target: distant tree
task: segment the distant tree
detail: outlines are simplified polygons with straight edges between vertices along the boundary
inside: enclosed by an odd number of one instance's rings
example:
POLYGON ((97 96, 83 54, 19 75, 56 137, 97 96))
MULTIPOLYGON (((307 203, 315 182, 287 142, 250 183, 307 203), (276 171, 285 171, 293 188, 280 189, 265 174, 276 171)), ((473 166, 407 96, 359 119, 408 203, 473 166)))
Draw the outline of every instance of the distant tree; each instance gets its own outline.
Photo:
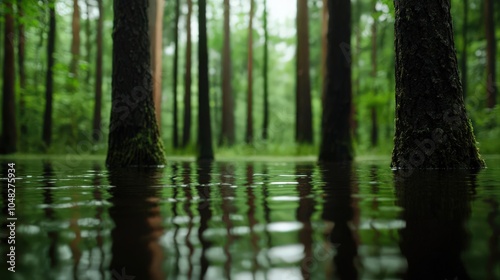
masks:
POLYGON ((178 68, 179 46, 179 37, 178 26, 180 13, 180 9, 179 0, 176 0, 175 3, 176 7, 175 8, 175 14, 174 37, 174 49, 173 82, 173 145, 176 149, 179 145, 178 138, 178 93, 177 89, 178 73, 178 68))
POLYGON ((14 34, 15 30, 14 25, 14 12, 12 3, 8 1, 1 6, 4 6, 4 38, 3 43, 4 47, 3 76, 3 91, 2 114, 2 138, 0 152, 3 154, 9 154, 17 151, 17 130, 16 123, 15 100, 15 67, 14 44, 14 34))
POLYGON ((296 141, 300 143, 313 143, 313 138, 312 120, 311 97, 310 65, 309 50, 309 26, 308 5, 307 0, 297 0, 297 15, 296 19, 297 37, 296 62, 296 128, 296 141))
POLYGON ((327 67, 326 86, 324 95, 322 120, 321 143, 319 161, 331 161, 335 162, 352 160, 353 156, 351 138, 350 118, 352 109, 351 104, 352 100, 351 87, 351 55, 349 51, 349 46, 351 34, 351 5, 350 0, 329 0, 328 5, 329 17, 328 22, 327 67))
MULTIPOLYGON (((376 81, 377 77, 377 56, 378 58, 377 50, 377 20, 378 22, 377 10, 376 8, 378 0, 372 0, 372 14, 373 22, 371 28, 371 63, 372 67, 371 71, 372 85, 372 90, 375 96, 377 93, 376 81)), ((377 111, 377 105, 371 105, 371 125, 370 142, 372 147, 376 147, 378 140, 378 134, 377 111)))
POLYGON ((484 163, 480 157, 477 148, 470 121, 466 113, 463 98, 462 86, 460 82, 453 34, 449 0, 409 0, 405 1, 394 1, 396 18, 395 23, 396 79, 396 127, 392 160, 392 167, 405 169, 416 168, 476 168, 483 167, 484 163))
POLYGON ((102 122, 101 114, 102 102, 102 80, 103 73, 102 69, 103 59, 103 28, 104 12, 102 0, 97 0, 98 12, 99 12, 97 22, 97 36, 96 40, 97 46, 96 61, 95 100, 93 120, 93 141, 97 142, 101 140, 102 132, 101 124, 102 122))
POLYGON ((493 108, 496 104, 496 100, 498 88, 496 82, 496 58, 497 44, 495 32, 496 32, 495 28, 494 5, 495 0, 485 0, 484 4, 485 12, 485 29, 487 44, 486 50, 486 54, 487 94, 487 108, 493 108))
POLYGON ((56 0, 49 0, 49 27, 47 47, 47 70, 46 75, 45 98, 45 106, 43 128, 43 135, 42 139, 46 149, 50 147, 52 138, 52 117, 53 95, 53 78, 54 56, 55 49, 56 29, 56 15, 55 10, 56 0))
MULTIPOLYGON (((71 61, 69 70, 70 74, 70 80, 75 80, 78 75, 78 65, 80 53, 80 9, 79 5, 78 0, 73 0, 72 28, 71 56, 71 61)), ((72 85, 70 88, 75 89, 72 85)))
POLYGON ((252 86, 253 82, 253 24, 254 4, 254 0, 250 0, 250 11, 249 15, 248 36, 248 45, 247 68, 247 81, 248 85, 247 92, 247 112, 246 127, 245 142, 248 144, 252 143, 253 139, 253 90, 252 86))
POLYGON ((323 102, 326 87, 327 61, 327 57, 328 35, 328 21, 329 17, 328 12, 328 0, 322 0, 322 14, 321 45, 321 56, 322 60, 321 71, 321 96, 323 102))
POLYGON ((464 99, 466 98, 467 94, 467 89, 468 85, 467 80, 467 47, 469 43, 468 40, 468 33, 469 23, 468 16, 469 4, 469 0, 464 0, 463 5, 463 14, 462 37, 462 43, 461 72, 462 76, 461 77, 463 92, 464 99))
POLYGON ((157 124, 159 129, 161 128, 161 117, 162 75, 162 61, 163 45, 162 40, 163 26, 164 0, 149 0, 150 5, 149 10, 150 37, 151 47, 151 59, 153 91, 153 97, 157 124))
POLYGON ((164 152, 155 116, 155 109, 153 101, 150 50, 150 41, 148 35, 148 15, 147 10, 148 2, 142 1, 115 0, 114 5, 112 94, 112 102, 108 148, 106 163, 108 167, 141 166, 157 165, 165 163, 164 152))
POLYGON ((191 66, 192 41, 191 36, 191 27, 192 5, 192 0, 187 0, 188 8, 186 19, 186 55, 185 68, 184 91, 184 110, 183 127, 182 146, 186 147, 190 140, 191 128, 191 85, 192 81, 191 66))
POLYGON ((263 18, 264 40, 264 56, 263 61, 264 59, 263 68, 263 95, 264 99, 263 104, 263 126, 262 137, 265 141, 268 137, 269 123, 269 110, 268 77, 268 45, 269 38, 268 33, 268 21, 267 4, 267 0, 264 0, 263 7, 264 5, 263 14, 263 18))
POLYGON ((230 32, 230 0, 224 0, 224 39, 222 55, 222 126, 219 144, 222 145, 233 145, 235 141, 234 105, 234 101, 231 83, 231 55, 230 32))
POLYGON ((210 117, 209 94, 208 62, 207 32, 206 27, 207 22, 206 19, 206 0, 199 0, 199 11, 198 25, 199 29, 198 64, 198 108, 198 147, 199 149, 198 160, 210 160, 214 159, 212 146, 211 125, 210 117))
POLYGON ((90 0, 85 0, 86 10, 85 30, 86 38, 85 44, 86 52, 86 59, 89 66, 87 69, 86 74, 85 81, 86 85, 90 85, 91 72, 91 68, 90 66, 91 62, 91 58, 92 44, 93 41, 91 33, 91 7, 90 0))
POLYGON ((21 120, 20 131, 22 137, 21 139, 21 143, 25 143, 28 130, 27 123, 24 119, 26 112, 26 102, 25 98, 26 92, 25 93, 26 85, 25 60, 25 27, 24 20, 25 22, 24 7, 25 3, 21 0, 17 0, 18 16, 18 49, 18 67, 20 87, 20 99, 19 108, 21 120))

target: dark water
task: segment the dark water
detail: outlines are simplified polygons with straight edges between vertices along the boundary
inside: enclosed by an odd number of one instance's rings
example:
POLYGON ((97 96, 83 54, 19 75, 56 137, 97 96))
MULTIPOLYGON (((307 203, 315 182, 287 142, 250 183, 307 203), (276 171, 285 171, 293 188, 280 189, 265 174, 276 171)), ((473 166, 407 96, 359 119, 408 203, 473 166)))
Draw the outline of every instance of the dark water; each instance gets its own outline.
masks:
POLYGON ((7 244, 7 161, 3 160, 1 187, 2 193, 1 264, 0 279, 293 279, 500 279, 500 158, 486 158, 489 168, 478 173, 431 171, 407 173, 393 173, 387 161, 356 162, 351 165, 319 165, 313 162, 216 162, 212 164, 200 164, 192 162, 170 162, 164 169, 106 171, 101 162, 54 160, 16 160, 16 273, 7 272, 6 256, 9 248, 7 244))

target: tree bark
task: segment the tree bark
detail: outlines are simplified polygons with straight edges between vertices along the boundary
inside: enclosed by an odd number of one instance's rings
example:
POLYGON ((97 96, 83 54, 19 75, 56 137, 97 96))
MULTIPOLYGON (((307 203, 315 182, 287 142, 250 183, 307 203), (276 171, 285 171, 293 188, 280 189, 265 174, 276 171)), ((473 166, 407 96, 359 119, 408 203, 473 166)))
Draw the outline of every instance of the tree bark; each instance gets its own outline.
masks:
POLYGON ((264 0, 263 24, 264 32, 264 49, 263 80, 263 99, 264 97, 263 106, 263 128, 262 137, 264 140, 268 139, 269 121, 269 111, 268 76, 268 52, 269 54, 268 45, 268 21, 267 4, 267 0, 264 0))
POLYGON ((175 149, 179 146, 178 137, 178 92, 177 88, 178 74, 178 67, 179 47, 178 40, 179 42, 178 22, 179 24, 180 9, 179 0, 176 0, 175 3, 176 7, 175 8, 175 15, 174 38, 174 53, 173 86, 173 145, 175 149))
POLYGON ((230 146, 234 144, 235 140, 234 113, 234 102, 231 83, 231 54, 230 31, 230 0, 224 0, 224 40, 222 58, 222 107, 222 127, 219 145, 226 145, 230 146))
POLYGON ((25 98, 26 92, 25 93, 26 85, 25 62, 25 27, 24 22, 25 18, 24 11, 24 4, 22 0, 17 0, 18 14, 18 66, 20 86, 20 99, 19 108, 21 121, 20 130, 21 135, 23 136, 21 140, 21 145, 26 142, 25 137, 27 137, 28 127, 25 119, 26 111, 26 102, 25 98))
POLYGON ((95 103, 94 107, 93 128, 93 133, 92 135, 94 143, 100 141, 102 137, 102 120, 101 116, 102 98, 102 82, 103 46, 103 26, 104 12, 103 7, 102 0, 97 0, 98 10, 99 14, 97 22, 97 36, 96 40, 97 44, 96 63, 96 70, 95 93, 95 103))
POLYGON ((324 100, 324 96, 326 87, 327 67, 327 58, 328 36, 328 22, 329 18, 328 11, 328 0, 322 0, 322 28, 321 33, 322 31, 321 38, 322 38, 321 43, 322 66, 321 71, 322 82, 321 87, 321 97, 322 103, 324 100))
POLYGON ((467 47, 469 42, 468 41, 468 24, 469 26, 468 20, 469 0, 464 0, 463 7, 464 7, 463 12, 464 12, 463 16, 462 35, 462 50, 461 71, 462 77, 461 77, 463 92, 463 97, 465 101, 465 99, 467 95, 467 85, 468 87, 467 80, 467 47))
POLYGON ((245 141, 248 145, 253 142, 253 90, 252 86, 253 82, 253 24, 254 4, 254 0, 250 0, 250 11, 249 15, 248 36, 248 44, 247 67, 247 81, 248 85, 247 92, 247 111, 246 128, 245 141))
POLYGON ((323 107, 322 122, 321 143, 319 160, 336 162, 352 160, 353 156, 351 138, 351 131, 350 122, 352 97, 351 90, 351 56, 349 47, 351 34, 351 5, 350 0, 329 0, 328 5, 329 16, 328 25, 328 38, 327 69, 326 86, 323 107))
POLYGON ((49 3, 49 29, 47 47, 47 61, 48 59, 46 75, 45 100, 45 107, 44 116, 43 131, 43 135, 42 139, 46 149, 50 148, 52 137, 52 114, 53 92, 53 77, 54 55, 55 49, 56 29, 56 25, 55 0, 51 0, 49 3))
POLYGON ((207 41, 206 18, 206 0, 199 0, 199 37, 198 58, 199 56, 198 87, 199 90, 198 95, 198 104, 199 108, 198 117, 198 143, 199 149, 198 160, 213 160, 212 140, 211 131, 210 109, 209 104, 209 88, 208 65, 208 52, 207 41))
MULTIPOLYGON (((71 53, 70 74, 70 79, 76 79, 78 75, 78 66, 80 51, 80 10, 78 0, 73 0, 72 28, 72 34, 71 53)), ((72 85, 70 88, 75 89, 72 85)))
MULTIPOLYGON (((371 70, 372 85, 372 89, 375 97, 377 94, 376 82, 377 76, 377 22, 378 18, 376 8, 377 0, 372 0, 372 4, 373 22, 371 28, 372 35, 371 40, 372 41, 371 56, 372 72, 371 70)), ((371 108, 371 125, 370 142, 372 147, 376 147, 378 140, 378 132, 377 113, 377 109, 375 103, 371 108)))
POLYGON ((296 69, 296 142, 301 143, 313 143, 311 97, 311 85, 310 78, 309 37, 309 21, 307 0, 297 0, 297 34, 296 69))
POLYGON ((15 66, 14 43, 14 34, 15 30, 14 25, 13 6, 11 2, 5 3, 4 16, 5 21, 4 24, 4 39, 3 44, 4 44, 3 79, 3 91, 2 114, 2 140, 0 151, 3 155, 17 152, 17 132, 15 106, 15 66))
POLYGON ((485 0, 484 6, 485 8, 485 29, 487 45, 486 52, 486 58, 487 92, 487 108, 494 108, 496 104, 496 100, 498 88, 496 82, 496 49, 497 51, 496 43, 495 29, 494 8, 494 0, 485 0))
POLYGON ((191 64, 192 42, 191 35, 191 27, 192 5, 192 0, 187 0, 188 8, 186 19, 186 54, 184 88, 184 110, 183 127, 183 131, 182 146, 185 147, 187 146, 190 140, 191 128, 191 85, 192 81, 191 64))
POLYGON ((113 60, 112 89, 112 104, 107 158, 106 162, 109 168, 129 166, 148 166, 164 164, 165 158, 162 144, 155 116, 155 109, 153 101, 150 49, 150 41, 148 35, 148 24, 147 1, 114 0, 113 60))
POLYGON ((395 29, 396 73, 396 127, 394 148, 392 158, 392 167, 404 169, 423 168, 479 168, 485 166, 478 152, 471 124, 464 105, 462 87, 459 77, 453 34, 449 0, 410 0, 410 1, 394 1, 396 14, 395 29))

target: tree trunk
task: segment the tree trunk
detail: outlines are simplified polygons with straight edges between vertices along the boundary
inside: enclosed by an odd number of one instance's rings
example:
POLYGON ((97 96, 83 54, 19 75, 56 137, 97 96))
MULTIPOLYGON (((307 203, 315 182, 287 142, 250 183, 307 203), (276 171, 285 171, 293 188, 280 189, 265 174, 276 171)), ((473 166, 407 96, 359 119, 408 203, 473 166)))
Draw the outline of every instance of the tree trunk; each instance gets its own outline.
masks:
POLYGON ((192 0, 187 0, 188 8, 186 19, 186 29, 187 33, 186 44, 186 53, 184 89, 184 110, 183 127, 183 131, 182 146, 186 147, 190 140, 191 124, 191 84, 192 80, 191 75, 191 54, 192 50, 191 29, 192 4, 192 0))
POLYGON ((178 26, 180 10, 179 0, 176 0, 175 3, 176 7, 175 8, 175 15, 174 38, 174 53, 173 86, 173 145, 175 149, 179 146, 178 139, 178 93, 177 89, 178 71, 178 65, 179 47, 178 40, 179 42, 178 26))
POLYGON ((349 46, 351 34, 351 5, 350 0, 329 0, 328 5, 329 14, 328 27, 327 78, 323 106, 321 143, 319 160, 324 161, 349 161, 353 158, 350 121, 352 96, 351 91, 351 55, 349 51, 349 46))
POLYGON ((462 50, 461 71, 462 77, 461 77, 463 92, 464 101, 467 95, 467 46, 469 42, 468 41, 468 24, 469 26, 468 20, 469 0, 464 0, 464 4, 463 2, 464 7, 463 11, 464 13, 463 17, 462 36, 462 50))
MULTIPOLYGON (((80 51, 80 10, 78 0, 73 0, 73 4, 74 10, 73 8, 72 23, 72 34, 71 53, 70 74, 70 79, 76 79, 78 75, 78 66, 80 51)), ((70 88, 75 89, 73 86, 73 81, 70 88)))
MULTIPOLYGON (((372 37, 371 59, 372 69, 371 73, 372 83, 372 90, 375 97, 377 94, 376 80, 377 78, 377 22, 378 18, 376 8, 377 0, 372 0, 373 9, 372 14, 373 21, 371 29, 372 33, 372 37)), ((371 108, 371 130, 370 137, 371 141, 370 142, 372 147, 376 147, 378 140, 378 132, 377 113, 377 109, 375 103, 371 108)))
POLYGON ((88 64, 89 64, 87 69, 85 81, 86 85, 90 86, 91 68, 91 51, 92 47, 91 30, 90 11, 91 7, 89 1, 90 0, 85 0, 86 8, 86 20, 85 24, 86 42, 86 54, 87 58, 86 59, 88 64))
POLYGON ((309 51, 309 29, 308 24, 309 20, 308 13, 308 7, 307 0, 297 0, 297 34, 296 69, 296 142, 301 143, 313 143, 311 96, 311 87, 309 70, 310 66, 309 51))
POLYGON ((321 97, 322 103, 324 100, 324 95, 326 87, 327 67, 327 58, 328 36, 328 22, 329 18, 328 11, 328 0, 322 0, 322 28, 321 33, 322 31, 321 38, 322 38, 321 43, 322 66, 321 71, 321 78, 322 82, 321 87, 321 97))
POLYGON ((100 141, 102 137, 101 117, 102 97, 102 80, 103 46, 103 27, 104 13, 103 7, 102 0, 97 0, 98 9, 99 13, 97 24, 97 36, 96 40, 97 44, 96 63, 96 70, 95 93, 95 102, 93 122, 93 134, 92 134, 94 142, 100 141))
POLYGON ((485 25, 487 45, 486 52, 487 53, 486 58, 487 90, 487 108, 494 108, 496 104, 496 96, 498 91, 496 81, 496 48, 497 41, 496 43, 494 16, 494 0, 485 0, 484 7, 485 5, 485 25))
POLYGON ((20 130, 21 136, 22 134, 21 144, 26 143, 27 132, 28 130, 27 123, 25 119, 26 111, 26 102, 25 98, 26 92, 25 93, 26 85, 25 62, 25 31, 24 22, 25 18, 24 13, 23 4, 22 0, 17 0, 18 14, 18 66, 20 86, 20 92, 21 90, 19 108, 21 121, 20 130))
POLYGON ((14 25, 13 6, 11 2, 5 3, 4 16, 5 20, 4 25, 4 42, 3 40, 4 48, 3 81, 2 123, 2 140, 0 151, 3 155, 17 152, 17 132, 15 106, 15 67, 14 44, 14 25))
POLYGON ((252 143, 253 139, 253 91, 252 87, 253 81, 253 24, 254 4, 254 0, 250 0, 249 26, 248 27, 248 45, 247 68, 247 81, 248 85, 247 94, 247 114, 246 127, 245 142, 248 144, 252 143))
POLYGON ((53 92, 53 77, 54 55, 55 49, 56 29, 56 25, 55 0, 51 0, 49 3, 49 29, 47 47, 47 61, 48 59, 46 75, 45 100, 45 109, 44 113, 43 134, 43 141, 46 150, 50 147, 52 138, 52 114, 53 92))
POLYGON ((110 130, 106 163, 110 167, 137 166, 147 166, 164 164, 165 160, 163 148, 155 116, 155 109, 153 101, 150 50, 150 41, 148 37, 148 15, 147 11, 148 1, 138 1, 115 0, 114 5, 113 59, 112 90, 112 104, 110 124, 110 130))
POLYGON ((199 151, 198 160, 213 160, 214 156, 213 156, 211 132, 210 107, 209 106, 209 89, 208 66, 208 52, 207 41, 206 18, 206 0, 199 0, 199 41, 198 54, 199 60, 198 97, 198 105, 199 109, 198 116, 198 139, 199 151))
MULTIPOLYGON (((153 97, 157 124, 159 131, 161 128, 161 113, 162 79, 162 55, 163 51, 162 38, 163 20, 164 4, 164 0, 149 0, 150 5, 149 10, 149 21, 151 49, 151 59, 153 91, 153 97)), ((177 141, 175 137, 173 141, 177 141)))
POLYGON ((478 152, 470 121, 467 116, 463 100, 462 86, 459 79, 457 62, 453 34, 449 0, 409 0, 409 1, 394 1, 396 14, 395 29, 396 73, 396 122, 395 141, 392 159, 392 167, 404 169, 421 168, 479 168, 485 166, 478 152))
POLYGON ((264 50, 263 81, 263 95, 264 99, 263 106, 263 128, 262 137, 264 140, 268 139, 269 121, 269 108, 268 85, 268 51, 269 53, 268 46, 268 22, 267 17, 268 19, 267 6, 267 0, 264 0, 263 24, 264 32, 264 50))
POLYGON ((222 57, 222 108, 222 129, 219 144, 222 145, 226 144, 230 146, 234 144, 235 140, 234 107, 234 103, 231 82, 231 55, 230 32, 230 0, 224 0, 224 41, 222 57))

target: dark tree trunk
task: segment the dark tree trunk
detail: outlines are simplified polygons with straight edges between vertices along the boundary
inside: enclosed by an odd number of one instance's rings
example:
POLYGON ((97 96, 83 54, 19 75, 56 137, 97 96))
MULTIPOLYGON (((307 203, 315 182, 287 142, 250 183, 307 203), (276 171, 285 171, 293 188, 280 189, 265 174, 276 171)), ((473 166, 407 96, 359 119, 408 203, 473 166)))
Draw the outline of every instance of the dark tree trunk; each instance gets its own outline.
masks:
POLYGON ((148 35, 148 24, 147 1, 114 0, 113 60, 112 89, 112 105, 110 123, 110 130, 106 163, 110 167, 137 166, 146 166, 162 164, 166 161, 156 120, 153 100, 150 52, 150 41, 148 35))
POLYGON ((53 77, 54 55, 55 49, 56 29, 56 25, 55 0, 51 0, 49 3, 49 28, 47 48, 47 61, 48 59, 46 75, 45 100, 45 106, 43 128, 43 142, 47 150, 50 147, 52 138, 52 120, 53 86, 53 77))
POLYGON ((487 89, 487 108, 494 108, 496 104, 497 89, 496 78, 496 43, 495 29, 494 14, 494 0, 485 0, 484 7, 485 5, 485 25, 487 45, 486 51, 487 55, 486 59, 487 89))
POLYGON ((212 146, 211 125, 210 117, 209 96, 208 60, 207 34, 206 25, 206 0, 199 0, 199 40, 198 55, 199 59, 198 98, 199 109, 198 116, 198 143, 199 149, 198 160, 210 160, 214 159, 212 146))
POLYGON ((326 86, 323 107, 321 145, 319 159, 321 161, 349 161, 353 158, 350 121, 352 96, 351 91, 351 56, 349 50, 349 46, 351 34, 351 5, 350 0, 338 0, 340 1, 329 0, 328 5, 329 16, 328 25, 327 77, 326 78, 326 86))
MULTIPOLYGON (((72 27, 72 32, 71 55, 71 60, 70 67, 69 72, 70 70, 71 79, 76 79, 78 74, 78 66, 80 51, 80 10, 78 0, 73 0, 73 4, 72 27)), ((72 86, 71 87, 72 89, 76 89, 72 86)))
POLYGON ((175 14, 174 37, 174 63, 173 68, 174 66, 173 73, 173 147, 175 148, 179 147, 178 124, 178 93, 177 89, 178 73, 178 65, 179 47, 178 40, 179 42, 178 22, 179 24, 180 9, 179 0, 176 0, 175 3, 176 7, 175 8, 175 14))
POLYGON ((468 18, 469 0, 464 0, 463 18, 462 35, 462 49, 461 72, 462 76, 461 78, 462 84, 464 101, 468 93, 467 92, 467 46, 469 42, 468 41, 468 18))
POLYGON ((311 97, 310 89, 311 91, 309 68, 310 61, 309 56, 309 27, 308 23, 309 21, 307 0, 297 0, 297 17, 296 21, 297 27, 296 78, 296 142, 301 143, 313 143, 311 97))
POLYGON ((234 103, 231 82, 231 55, 230 32, 230 5, 229 0, 224 0, 224 41, 222 57, 222 107, 222 129, 219 144, 222 145, 226 144, 230 146, 234 144, 235 140, 234 107, 234 103))
POLYGON ((186 65, 184 83, 184 116, 182 130, 182 146, 186 147, 191 137, 191 50, 191 15, 193 11, 193 4, 191 0, 187 0, 188 7, 188 11, 186 17, 186 65))
POLYGON ((18 14, 18 66, 20 86, 20 92, 21 90, 19 108, 21 121, 20 128, 20 132, 22 136, 21 143, 25 143, 27 141, 23 138, 27 137, 28 127, 25 119, 26 111, 26 102, 25 98, 26 92, 25 93, 26 85, 25 62, 25 42, 24 11, 23 4, 22 0, 17 0, 18 14))
POLYGON ((253 87, 252 89, 253 81, 253 24, 254 4, 254 0, 250 0, 250 12, 249 16, 248 37, 248 45, 247 68, 247 81, 248 85, 247 94, 247 112, 246 127, 245 142, 248 144, 252 143, 253 139, 253 87))
POLYGON ((268 19, 267 8, 267 0, 264 0, 263 24, 264 32, 264 49, 263 80, 263 99, 264 97, 263 106, 263 128, 262 137, 264 140, 268 139, 269 121, 269 108, 268 85, 268 28, 268 22, 267 17, 268 19))
MULTIPOLYGON (((372 9, 373 22, 371 27, 372 35, 371 61, 372 67, 371 75, 372 79, 372 90, 375 97, 377 93, 376 83, 377 75, 377 22, 378 18, 376 8, 377 0, 373 0, 372 4, 373 11, 372 9)), ((374 147, 377 145, 378 139, 378 131, 377 114, 377 110, 376 105, 372 105, 371 110, 371 131, 370 136, 371 142, 371 146, 374 147)))
POLYGON ((184 89, 184 110, 183 127, 182 146, 185 147, 187 146, 190 140, 191 128, 191 84, 192 80, 191 75, 191 54, 192 50, 191 29, 192 4, 192 0, 187 0, 188 8, 186 19, 186 28, 187 32, 186 45, 186 53, 184 89))
POLYGON ((326 87, 327 69, 327 57, 328 35, 328 17, 329 19, 328 10, 328 0, 322 0, 322 28, 321 33, 322 31, 321 37, 322 35, 321 46, 321 56, 322 60, 321 77, 321 97, 322 103, 324 100, 324 95, 326 87))
POLYGON ((9 154, 17 151, 17 132, 15 106, 15 67, 14 44, 14 25, 13 6, 11 2, 6 2, 4 8, 4 16, 5 20, 4 25, 4 42, 3 40, 4 48, 3 81, 2 123, 2 140, 0 151, 3 154, 9 154))
POLYGON ((396 73, 396 122, 395 141, 392 159, 392 167, 405 169, 416 168, 477 168, 485 166, 478 153, 470 121, 467 116, 464 104, 462 88, 459 77, 453 34, 449 0, 409 0, 409 1, 394 1, 396 14, 395 29, 396 73))
POLYGON ((90 10, 91 6, 90 5, 89 0, 85 0, 86 8, 86 19, 85 23, 86 43, 86 58, 87 62, 89 65, 86 72, 86 76, 85 81, 86 85, 90 86, 91 70, 91 66, 90 68, 91 62, 91 54, 92 44, 91 31, 90 10))
POLYGON ((97 44, 96 63, 96 70, 95 93, 95 102, 93 122, 93 134, 92 134, 94 142, 100 141, 102 136, 101 119, 102 95, 102 74, 103 52, 103 25, 104 13, 103 7, 102 0, 97 0, 99 14, 97 24, 97 36, 96 40, 97 44))

